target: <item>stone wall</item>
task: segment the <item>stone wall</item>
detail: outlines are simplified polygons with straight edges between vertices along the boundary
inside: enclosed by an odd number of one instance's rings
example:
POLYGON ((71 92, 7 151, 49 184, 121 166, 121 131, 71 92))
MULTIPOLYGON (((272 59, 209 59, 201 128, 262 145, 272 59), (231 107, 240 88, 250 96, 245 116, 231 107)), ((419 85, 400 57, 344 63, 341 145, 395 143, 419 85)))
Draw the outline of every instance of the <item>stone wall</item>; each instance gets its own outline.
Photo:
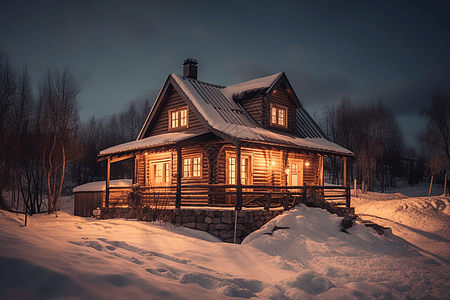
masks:
MULTIPOLYGON (((180 209, 165 209, 153 210, 146 207, 140 212, 132 208, 110 208, 103 211, 101 215, 102 219, 117 218, 135 218, 145 221, 152 221, 159 220, 171 223, 175 225, 205 231, 219 238, 223 241, 232 243, 234 242, 235 210, 206 209, 196 208, 190 209, 186 208, 180 209)), ((260 228, 266 223, 278 215, 283 213, 282 209, 269 211, 262 209, 255 210, 244 210, 238 212, 238 216, 236 229, 237 243, 241 243, 244 238, 252 232, 260 228)))

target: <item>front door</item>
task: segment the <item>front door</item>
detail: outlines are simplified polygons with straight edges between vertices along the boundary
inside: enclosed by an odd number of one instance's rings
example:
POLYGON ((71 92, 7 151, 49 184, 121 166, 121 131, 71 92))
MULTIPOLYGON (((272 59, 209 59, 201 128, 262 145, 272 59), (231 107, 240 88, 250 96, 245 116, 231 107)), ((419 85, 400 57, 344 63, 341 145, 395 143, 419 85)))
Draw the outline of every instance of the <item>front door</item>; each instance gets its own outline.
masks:
MULTIPOLYGON (((241 185, 253 185, 252 174, 252 157, 249 155, 241 155, 241 185)), ((227 159, 226 164, 226 185, 235 185, 237 177, 236 174, 237 167, 236 164, 236 157, 234 153, 233 154, 229 153, 226 158, 227 159)), ((232 199, 234 199, 234 195, 227 195, 226 200, 227 198, 227 203, 231 203, 232 199)), ((236 191, 232 187, 231 189, 227 189, 227 191, 236 191)), ((243 191, 248 191, 251 189, 243 189, 243 191)))
POLYGON ((303 186, 303 160, 293 159, 294 160, 289 160, 289 169, 288 182, 288 186, 303 186))

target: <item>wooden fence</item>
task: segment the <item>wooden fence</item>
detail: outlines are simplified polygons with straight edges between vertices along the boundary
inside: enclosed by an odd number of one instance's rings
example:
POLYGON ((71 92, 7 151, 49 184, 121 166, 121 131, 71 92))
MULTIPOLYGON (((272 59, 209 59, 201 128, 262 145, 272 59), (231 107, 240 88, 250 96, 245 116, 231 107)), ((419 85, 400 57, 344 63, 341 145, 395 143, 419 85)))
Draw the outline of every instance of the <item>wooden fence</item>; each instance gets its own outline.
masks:
MULTIPOLYGON (((342 186, 272 186, 250 185, 242 185, 242 200, 240 207, 263 207, 267 209, 278 207, 291 208, 300 203, 303 203, 308 206, 320 206, 326 202, 339 207, 350 207, 350 189, 342 186)), ((235 207, 236 191, 236 185, 182 185, 179 191, 181 201, 177 204, 177 186, 141 187, 137 190, 142 206, 157 207, 205 206, 214 207, 235 207)), ((132 189, 110 187, 109 192, 109 202, 105 201, 105 206, 112 207, 122 207, 133 206, 133 197, 130 196, 132 189)))

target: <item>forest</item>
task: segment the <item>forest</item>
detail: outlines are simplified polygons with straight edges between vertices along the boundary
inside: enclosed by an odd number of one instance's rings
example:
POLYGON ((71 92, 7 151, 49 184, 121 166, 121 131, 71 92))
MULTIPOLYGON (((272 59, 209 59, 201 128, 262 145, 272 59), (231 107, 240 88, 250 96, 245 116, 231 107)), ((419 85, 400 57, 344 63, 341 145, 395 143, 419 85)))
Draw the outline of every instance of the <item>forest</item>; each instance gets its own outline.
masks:
MULTIPOLYGON (((36 86, 30 80, 26 66, 21 69, 12 65, 6 53, 0 52, 0 208, 15 211, 21 210, 31 214, 41 212, 56 213, 60 195, 70 194, 74 186, 93 181, 104 180, 106 175, 104 163, 97 162, 97 156, 100 150, 129 141, 135 140, 151 108, 149 98, 142 104, 131 101, 127 109, 108 118, 99 119, 94 116, 82 123, 79 116, 79 105, 77 97, 83 87, 69 68, 45 70, 36 86)), ((369 104, 354 103, 350 98, 343 98, 337 106, 324 109, 324 113, 316 120, 330 140, 354 152, 356 157, 348 160, 347 177, 350 182, 356 180, 358 187, 366 191, 385 191, 401 183, 412 185, 425 181, 443 182, 445 173, 450 171, 450 96, 448 91, 436 91, 430 99, 424 99, 428 104, 427 109, 420 113, 428 125, 417 139, 420 150, 405 147, 402 131, 392 112, 380 102, 369 104)), ((342 185, 342 160, 330 157, 324 161, 325 182, 342 185)), ((111 171, 111 179, 131 178, 133 163, 128 160, 114 165, 111 171)))

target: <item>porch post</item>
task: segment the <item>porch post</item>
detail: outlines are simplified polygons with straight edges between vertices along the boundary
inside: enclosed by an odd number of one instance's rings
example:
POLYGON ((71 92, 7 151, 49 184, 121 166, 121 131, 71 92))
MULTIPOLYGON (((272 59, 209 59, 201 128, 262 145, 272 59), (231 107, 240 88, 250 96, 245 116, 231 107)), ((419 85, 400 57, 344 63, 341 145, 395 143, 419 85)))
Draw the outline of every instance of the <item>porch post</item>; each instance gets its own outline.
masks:
POLYGON ((345 157, 344 156, 343 161, 344 164, 343 171, 344 187, 347 187, 347 158, 345 157))
POLYGON ((323 156, 319 156, 319 186, 323 186, 324 184, 324 180, 323 163, 324 159, 323 156))
POLYGON ((236 187, 235 206, 235 210, 241 210, 242 208, 242 192, 241 171, 241 148, 239 143, 237 143, 236 146, 236 187))
POLYGON ((176 147, 177 153, 177 175, 176 180, 177 184, 176 191, 176 199, 175 204, 176 208, 180 208, 181 206, 181 185, 182 165, 182 155, 181 146, 177 145, 177 149, 176 147))
POLYGON ((109 196, 110 190, 109 192, 110 184, 110 166, 111 162, 110 155, 107 160, 107 164, 106 181, 106 186, 105 203, 105 208, 109 208, 109 196))

